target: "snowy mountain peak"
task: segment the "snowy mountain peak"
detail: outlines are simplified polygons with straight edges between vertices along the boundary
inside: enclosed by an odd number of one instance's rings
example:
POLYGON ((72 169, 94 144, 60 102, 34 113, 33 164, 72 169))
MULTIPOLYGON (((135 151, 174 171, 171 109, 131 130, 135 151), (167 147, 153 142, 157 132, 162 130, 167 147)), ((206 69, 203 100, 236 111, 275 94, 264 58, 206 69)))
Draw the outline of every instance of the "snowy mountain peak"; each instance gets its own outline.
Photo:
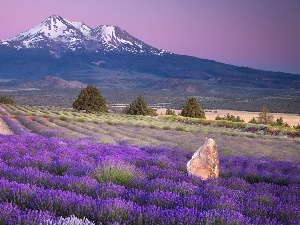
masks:
POLYGON ((79 51, 98 52, 116 52, 123 53, 146 54, 153 54, 160 55, 167 52, 165 51, 154 48, 139 40, 117 26, 106 25, 102 25, 94 29, 91 28, 82 22, 71 22, 58 15, 51 15, 35 27, 16 36, 6 40, 0 41, 0 45, 4 45, 18 49, 33 49, 35 48, 47 50, 55 56, 59 56, 67 52, 81 50, 79 51))
POLYGON ((100 40, 108 44, 113 42, 114 40, 118 39, 117 35, 116 34, 116 30, 120 30, 120 28, 114 26, 108 25, 102 25, 94 29, 91 36, 92 36, 92 39, 96 40, 100 40))
POLYGON ((76 29, 80 30, 83 35, 85 36, 89 36, 92 30, 92 28, 91 28, 82 22, 71 22, 71 23, 76 29))

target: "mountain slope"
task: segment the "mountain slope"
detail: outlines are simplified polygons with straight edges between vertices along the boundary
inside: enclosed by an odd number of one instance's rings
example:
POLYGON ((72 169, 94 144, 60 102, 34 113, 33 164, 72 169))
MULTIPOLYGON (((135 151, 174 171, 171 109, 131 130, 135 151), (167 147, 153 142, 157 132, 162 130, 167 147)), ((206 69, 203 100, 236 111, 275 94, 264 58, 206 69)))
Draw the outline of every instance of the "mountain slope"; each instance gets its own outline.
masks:
POLYGON ((22 83, 20 86, 20 87, 25 88, 58 88, 62 89, 71 88, 83 88, 87 86, 86 84, 76 81, 67 81, 60 78, 58 77, 48 76, 44 78, 46 79, 35 81, 22 83))
MULTIPOLYGON (((194 57, 174 54, 169 53, 151 46, 134 37, 117 26, 103 25, 93 29, 81 22, 71 22, 60 17, 53 15, 35 27, 12 38, 0 42, 0 79, 11 79, 33 81, 40 80, 48 76, 59 77, 66 80, 76 80, 88 84, 94 84, 100 88, 112 90, 113 94, 117 95, 116 90, 125 90, 133 92, 138 90, 145 91, 151 90, 156 91, 160 90, 175 91, 177 96, 181 94, 204 96, 210 96, 214 99, 235 99, 236 102, 247 101, 251 98, 264 99, 270 96, 285 96, 284 103, 289 99, 300 98, 300 75, 286 73, 266 71, 230 65, 211 60, 207 60, 194 57)), ((214 104, 220 105, 220 101, 214 104)))

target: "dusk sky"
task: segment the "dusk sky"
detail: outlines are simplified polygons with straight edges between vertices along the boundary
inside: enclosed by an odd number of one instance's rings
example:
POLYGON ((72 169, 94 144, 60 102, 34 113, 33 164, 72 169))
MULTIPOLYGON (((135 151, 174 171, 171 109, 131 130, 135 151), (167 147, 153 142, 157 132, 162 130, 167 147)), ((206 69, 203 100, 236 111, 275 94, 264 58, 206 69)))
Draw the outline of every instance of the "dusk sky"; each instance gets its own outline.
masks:
POLYGON ((300 0, 213 0, 111 0, 107 1, 97 0, 0 0, 0 39, 3 40, 12 37, 37 25, 52 14, 57 14, 72 22, 81 21, 93 28, 102 25, 117 25, 139 39, 154 47, 164 49, 174 53, 194 56, 240 66, 246 66, 265 70, 280 71, 300 74, 300 0))

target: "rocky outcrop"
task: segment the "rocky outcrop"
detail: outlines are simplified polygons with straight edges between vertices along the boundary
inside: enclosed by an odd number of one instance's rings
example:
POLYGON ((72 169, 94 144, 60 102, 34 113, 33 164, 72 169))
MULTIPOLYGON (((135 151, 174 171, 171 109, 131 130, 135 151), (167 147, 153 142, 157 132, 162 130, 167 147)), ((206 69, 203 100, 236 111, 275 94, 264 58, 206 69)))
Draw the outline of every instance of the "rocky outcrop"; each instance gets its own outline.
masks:
POLYGON ((187 170, 190 175, 194 175, 200 177, 205 180, 209 178, 218 178, 219 176, 219 160, 218 151, 216 143, 213 139, 208 139, 194 154, 191 159, 187 164, 187 170))

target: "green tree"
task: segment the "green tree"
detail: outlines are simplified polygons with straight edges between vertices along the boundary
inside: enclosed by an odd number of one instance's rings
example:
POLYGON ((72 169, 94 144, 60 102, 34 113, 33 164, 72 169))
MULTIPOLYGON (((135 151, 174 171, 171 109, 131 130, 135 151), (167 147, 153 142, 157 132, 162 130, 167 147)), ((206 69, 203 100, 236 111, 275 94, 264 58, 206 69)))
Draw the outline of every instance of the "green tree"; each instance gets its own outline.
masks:
POLYGON ((73 106, 74 109, 79 111, 80 110, 84 110, 88 113, 95 112, 108 112, 108 109, 106 105, 106 101, 103 97, 100 92, 96 87, 92 85, 89 85, 85 88, 83 88, 78 96, 78 98, 74 101, 73 106))
POLYGON ((270 113, 268 108, 264 106, 262 109, 263 110, 259 113, 258 122, 259 123, 267 125, 268 124, 272 124, 274 116, 270 113))
POLYGON ((202 110, 198 101, 195 97, 192 97, 188 99, 185 106, 184 107, 181 112, 181 115, 186 117, 201 118, 205 118, 205 114, 204 110, 202 110))
POLYGON ((132 115, 150 115, 152 116, 157 115, 154 109, 148 107, 147 103, 142 96, 138 96, 132 103, 123 110, 124 112, 124 113, 132 115))
POLYGON ((5 96, 1 96, 0 99, 0 103, 7 104, 14 104, 14 101, 10 98, 5 96))

